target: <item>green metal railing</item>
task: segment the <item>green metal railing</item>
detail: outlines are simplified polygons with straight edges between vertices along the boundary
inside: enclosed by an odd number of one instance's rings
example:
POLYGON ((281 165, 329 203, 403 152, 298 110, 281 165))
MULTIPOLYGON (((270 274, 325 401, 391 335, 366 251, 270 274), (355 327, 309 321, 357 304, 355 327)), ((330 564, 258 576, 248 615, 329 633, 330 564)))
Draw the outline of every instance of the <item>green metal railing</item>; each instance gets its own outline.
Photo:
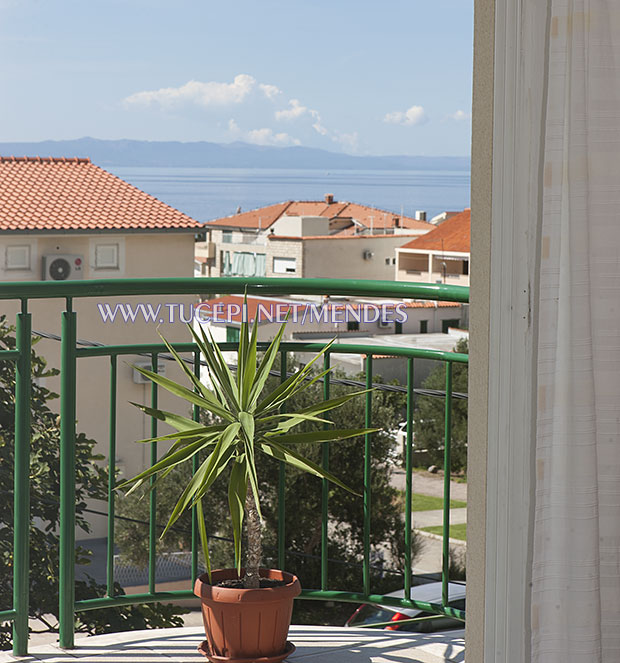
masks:
MULTIPOLYGON (((469 289, 464 287, 384 281, 272 278, 202 278, 198 279, 149 279, 8 283, 0 283, 0 299, 21 301, 21 310, 17 315, 15 350, 0 350, 0 361, 13 361, 16 368, 14 503, 14 595, 12 608, 0 612, 0 621, 13 621, 13 651, 15 655, 26 655, 28 644, 29 557, 30 508, 29 503, 31 376, 31 314, 28 310, 29 300, 44 299, 66 300, 61 323, 60 537, 59 566, 60 588, 59 607, 60 647, 74 647, 75 612, 116 606, 193 598, 192 589, 161 592, 156 589, 156 490, 150 493, 148 592, 140 594, 114 596, 114 575, 115 463, 117 443, 117 359, 124 355, 146 354, 151 357, 153 370, 157 371, 159 355, 167 353, 165 344, 145 343, 80 347, 77 341, 77 315, 72 306, 75 298, 124 297, 134 295, 202 295, 244 293, 259 295, 338 295, 421 299, 468 303, 469 289), (88 357, 108 357, 110 364, 108 528, 106 597, 75 601, 75 463, 77 362, 88 357)), ((371 483, 372 434, 365 435, 363 457, 364 479, 363 504, 363 592, 330 589, 328 573, 328 481, 322 483, 321 589, 305 589, 299 598, 363 603, 367 602, 421 610, 464 620, 466 612, 448 607, 450 461, 452 394, 452 368, 454 363, 467 364, 467 354, 383 345, 333 344, 325 358, 325 368, 329 367, 332 356, 341 353, 365 356, 366 383, 369 388, 373 383, 373 355, 399 356, 407 361, 406 483, 404 594, 403 599, 372 593, 370 555, 372 494, 371 483), (411 599, 412 577, 412 424, 414 405, 414 359, 429 359, 444 362, 446 367, 445 411, 442 603, 419 602, 411 599)), ((277 558, 279 567, 284 567, 285 470, 283 463, 279 470, 278 539, 277 558)), ((323 343, 287 342, 281 344, 281 379, 287 376, 287 354, 293 352, 317 352, 323 348, 323 343)), ((195 374, 200 374, 200 355, 194 343, 173 343, 174 350, 192 355, 195 374)), ((197 522, 195 512, 192 521, 192 580, 198 575, 198 547, 197 522)), ((372 391, 365 395, 365 427, 371 427, 372 391)), ((322 443, 322 464, 329 467, 329 443, 322 443)), ((151 384, 151 407, 157 407, 158 386, 151 384)), ((329 373, 324 380, 323 397, 329 399, 330 383, 329 373)), ((223 351, 237 351, 237 343, 219 343, 223 351)), ((157 461, 157 444, 152 442, 150 463, 157 461)), ((151 436, 157 436, 157 420, 152 417, 151 436)), ((194 406, 193 419, 199 421, 200 409, 194 406)))

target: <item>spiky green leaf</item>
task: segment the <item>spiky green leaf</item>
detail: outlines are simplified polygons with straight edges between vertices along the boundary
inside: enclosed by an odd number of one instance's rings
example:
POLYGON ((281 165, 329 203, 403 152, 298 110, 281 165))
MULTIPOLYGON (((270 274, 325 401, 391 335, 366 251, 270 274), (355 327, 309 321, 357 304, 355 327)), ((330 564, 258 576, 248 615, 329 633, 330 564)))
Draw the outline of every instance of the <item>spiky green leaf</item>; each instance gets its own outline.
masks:
POLYGON ((241 563, 241 552, 242 530, 248 479, 247 472, 247 462, 245 456, 239 456, 233 464, 230 476, 228 491, 228 498, 233 530, 235 561, 235 565, 240 575, 241 563))
POLYGON ((293 450, 277 443, 272 439, 263 438, 259 445, 263 452, 296 468, 321 478, 327 479, 342 488, 354 494, 360 496, 357 492, 342 482, 336 477, 320 466, 293 450))

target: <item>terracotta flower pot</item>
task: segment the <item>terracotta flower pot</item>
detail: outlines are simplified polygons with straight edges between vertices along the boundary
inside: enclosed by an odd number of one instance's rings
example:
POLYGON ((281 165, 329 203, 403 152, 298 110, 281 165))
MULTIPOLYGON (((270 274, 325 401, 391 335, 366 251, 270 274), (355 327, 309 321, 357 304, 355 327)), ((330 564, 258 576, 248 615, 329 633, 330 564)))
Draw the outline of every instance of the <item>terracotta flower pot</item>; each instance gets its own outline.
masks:
POLYGON ((211 662, 226 661, 230 663, 243 663, 257 660, 268 662, 281 661, 295 649, 287 640, 294 599, 301 591, 300 583, 295 576, 282 571, 270 569, 260 569, 261 577, 286 581, 285 585, 270 588, 252 589, 237 589, 215 586, 219 581, 239 578, 236 569, 212 570, 212 584, 209 583, 208 575, 204 574, 197 578, 194 587, 194 594, 201 598, 204 627, 207 639, 199 649, 211 662))

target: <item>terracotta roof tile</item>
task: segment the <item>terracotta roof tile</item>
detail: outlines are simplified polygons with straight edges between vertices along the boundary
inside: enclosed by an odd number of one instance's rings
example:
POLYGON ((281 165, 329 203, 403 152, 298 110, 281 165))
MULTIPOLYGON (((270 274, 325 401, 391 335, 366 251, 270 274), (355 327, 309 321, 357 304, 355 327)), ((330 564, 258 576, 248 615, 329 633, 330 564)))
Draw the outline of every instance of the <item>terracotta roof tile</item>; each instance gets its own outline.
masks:
MULTIPOLYGON (((397 224, 406 229, 426 231, 432 230, 434 226, 430 223, 403 216, 387 211, 356 203, 336 202, 329 204, 324 201, 287 201, 246 212, 213 220, 207 225, 214 226, 257 229, 260 221, 261 228, 268 228, 279 218, 284 214, 288 216, 321 216, 333 219, 351 219, 356 221, 366 228, 392 228, 397 224)), ((356 227, 352 224, 337 233, 339 234, 353 234, 356 227)))
POLYGON ((293 201, 287 209, 285 214, 288 216, 328 216, 331 208, 336 206, 330 205, 323 201, 293 201))
POLYGON ((272 235, 266 235, 270 241, 287 240, 307 241, 316 240, 334 239, 339 240, 370 240, 390 238, 403 238, 403 241, 411 237, 419 237, 419 235, 413 233, 407 234, 357 234, 340 232, 332 235, 318 235, 298 236, 272 235))
POLYGON ((407 249, 434 250, 466 253, 470 253, 470 241, 471 209, 465 209, 464 211, 447 219, 432 231, 406 244, 400 248, 407 249))
POLYGON ((216 226, 242 228, 251 228, 258 229, 260 227, 264 229, 270 227, 287 209, 291 204, 291 200, 285 202, 221 218, 208 222, 208 226, 216 226))
POLYGON ((349 203, 343 210, 339 212, 339 217, 351 218, 361 223, 368 228, 390 228, 395 226, 395 220, 403 227, 409 229, 430 230, 433 226, 429 222, 421 221, 405 216, 402 217, 398 214, 391 212, 356 203, 349 203))
POLYGON ((197 221, 95 165, 85 158, 0 157, 0 231, 58 231, 62 232, 136 230, 180 230, 195 231, 203 226, 197 221))

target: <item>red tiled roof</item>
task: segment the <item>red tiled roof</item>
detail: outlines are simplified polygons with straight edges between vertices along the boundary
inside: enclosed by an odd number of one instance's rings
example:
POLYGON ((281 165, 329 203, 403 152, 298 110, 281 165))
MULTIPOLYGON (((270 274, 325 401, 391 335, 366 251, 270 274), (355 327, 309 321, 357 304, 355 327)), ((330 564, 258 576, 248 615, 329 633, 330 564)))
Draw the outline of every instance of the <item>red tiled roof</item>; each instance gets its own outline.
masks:
POLYGON ((292 201, 286 211, 287 216, 332 216, 331 209, 338 206, 333 204, 330 205, 323 201, 292 201))
POLYGON ((345 202, 335 202, 328 206, 321 212, 320 216, 327 216, 330 218, 341 218, 340 216, 349 203, 345 202))
POLYGON ((404 303, 405 308, 448 308, 461 307, 460 303, 440 301, 415 300, 413 301, 404 303))
POLYGON ((404 245, 401 249, 413 249, 443 251, 448 251, 466 253, 470 253, 470 241, 471 209, 467 209, 449 218, 443 222, 437 228, 426 234, 404 245))
POLYGON ((280 203, 218 219, 208 222, 207 226, 216 226, 259 229, 259 223, 261 228, 268 228, 282 215, 291 204, 291 201, 280 203))
POLYGON ((339 217, 345 217, 352 218, 361 223, 368 228, 390 228, 396 225, 395 220, 399 223, 401 227, 409 229, 430 230, 433 226, 429 222, 421 221, 387 211, 355 203, 350 203, 339 213, 339 217))
POLYGON ((173 230, 193 232, 202 227, 197 221, 95 165, 85 158, 0 157, 0 232, 47 231, 65 232, 135 230, 173 230))
POLYGON ((390 238, 390 239, 399 238, 403 238, 403 241, 408 238, 413 237, 420 237, 416 234, 358 234, 339 233, 332 235, 314 235, 304 236, 268 235, 267 236, 270 241, 287 240, 293 240, 300 241, 333 239, 338 240, 372 240, 390 238))
MULTIPOLYGON (((209 221, 208 226, 214 226, 257 229, 260 221, 261 228, 268 228, 279 218, 283 215, 292 216, 323 216, 331 219, 354 220, 368 228, 392 228, 397 224, 406 229, 428 231, 434 228, 432 224, 386 211, 355 203, 335 202, 329 204, 324 201, 288 201, 242 213, 209 221)), ((350 226, 342 230, 337 234, 350 234, 355 232, 353 221, 350 226)))

